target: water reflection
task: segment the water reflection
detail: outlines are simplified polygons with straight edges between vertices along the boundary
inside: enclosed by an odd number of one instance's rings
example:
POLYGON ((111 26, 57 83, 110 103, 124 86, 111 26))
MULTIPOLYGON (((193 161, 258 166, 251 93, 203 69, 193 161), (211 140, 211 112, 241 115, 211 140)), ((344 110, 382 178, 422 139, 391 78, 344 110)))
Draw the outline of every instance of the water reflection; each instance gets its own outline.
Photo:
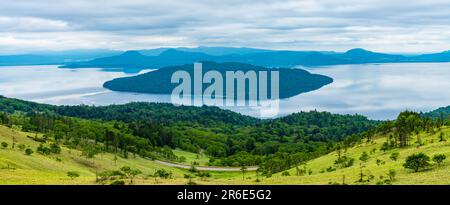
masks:
MULTIPOLYGON (((335 82, 318 90, 302 94, 288 99, 280 100, 280 116, 300 111, 317 110, 343 114, 353 114, 357 113, 365 115, 373 119, 392 119, 401 111, 407 109, 418 111, 428 111, 444 106, 450 105, 450 63, 424 63, 420 64, 386 64, 350 65, 334 66, 309 69, 313 73, 323 74, 333 78, 335 82)), ((61 105, 92 104, 97 105, 120 104, 139 101, 156 102, 170 102, 170 95, 157 95, 113 92, 102 88, 102 84, 106 81, 119 77, 135 75, 112 71, 106 72, 96 68, 75 70, 65 69, 59 69, 55 66, 28 66, 0 67, 0 95, 45 103, 61 105)), ((240 107, 227 107, 227 109, 253 116, 259 116, 259 108, 240 107)))

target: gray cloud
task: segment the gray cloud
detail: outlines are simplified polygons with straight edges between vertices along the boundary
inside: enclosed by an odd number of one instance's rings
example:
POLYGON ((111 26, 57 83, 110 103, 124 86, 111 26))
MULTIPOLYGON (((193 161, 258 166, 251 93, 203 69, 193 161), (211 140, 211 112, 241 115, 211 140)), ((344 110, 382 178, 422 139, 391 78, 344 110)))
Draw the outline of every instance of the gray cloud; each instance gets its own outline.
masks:
POLYGON ((55 50, 89 48, 132 49, 148 48, 164 46, 247 46, 263 48, 307 50, 336 50, 341 51, 355 47, 362 47, 378 51, 393 52, 432 52, 450 49, 450 0, 349 0, 344 2, 331 0, 289 0, 285 1, 271 0, 254 1, 220 0, 137 0, 133 1, 105 0, 94 1, 88 0, 73 1, 65 0, 58 1, 48 0, 33 1, 23 0, 8 1, 0 0, 0 53, 22 52, 36 50, 55 50))

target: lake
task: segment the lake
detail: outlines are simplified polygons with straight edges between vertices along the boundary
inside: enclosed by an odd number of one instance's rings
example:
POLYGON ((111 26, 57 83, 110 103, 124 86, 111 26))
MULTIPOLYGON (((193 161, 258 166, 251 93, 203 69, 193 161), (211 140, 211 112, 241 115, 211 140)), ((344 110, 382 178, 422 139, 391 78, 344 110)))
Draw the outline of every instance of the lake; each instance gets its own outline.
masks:
MULTIPOLYGON (((403 110, 423 111, 424 112, 433 110, 437 108, 450 105, 450 63, 403 63, 401 64, 380 64, 344 65, 313 68, 306 68, 311 72, 326 75, 333 78, 334 82, 318 90, 302 94, 280 101, 280 115, 286 115, 294 112, 316 110, 342 114, 361 114, 373 119, 393 119, 403 110)), ((154 102, 170 102, 170 95, 158 95, 114 92, 103 88, 102 84, 106 81, 119 77, 129 76, 133 75, 115 71, 106 71, 94 68, 73 70, 69 69, 60 69, 53 65, 43 66, 10 66, 0 67, 0 95, 38 102, 59 105, 75 105, 79 104, 98 105, 120 104, 139 101, 154 102)), ((259 116, 259 108, 238 107, 231 107, 230 110, 253 116, 259 116)), ((145 70, 140 73, 149 72, 152 70, 145 70)))

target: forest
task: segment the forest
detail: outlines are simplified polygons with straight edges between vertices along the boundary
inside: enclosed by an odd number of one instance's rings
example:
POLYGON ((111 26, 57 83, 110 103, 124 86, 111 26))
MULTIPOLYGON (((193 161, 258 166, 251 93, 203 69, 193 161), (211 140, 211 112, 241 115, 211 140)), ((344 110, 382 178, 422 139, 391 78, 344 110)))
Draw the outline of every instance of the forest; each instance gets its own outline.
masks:
POLYGON ((429 118, 413 112, 402 112, 396 121, 374 121, 359 115, 341 115, 315 111, 297 113, 274 119, 263 120, 212 107, 178 107, 170 104, 154 103, 133 103, 122 105, 100 106, 54 106, 0 97, 0 123, 9 127, 19 127, 25 132, 44 133, 43 139, 41 153, 57 151, 60 144, 80 151, 87 157, 93 157, 102 152, 108 152, 127 158, 131 155, 137 155, 151 159, 157 159, 176 162, 181 160, 173 153, 172 149, 179 149, 195 153, 207 154, 210 158, 208 165, 215 166, 259 166, 262 173, 268 175, 289 169, 301 163, 337 150, 344 150, 363 140, 369 140, 379 133, 392 133, 391 140, 384 145, 385 149, 406 146, 411 133, 427 130, 431 130, 449 122, 443 118, 429 118), (45 145, 46 139, 51 139, 52 145, 45 145))

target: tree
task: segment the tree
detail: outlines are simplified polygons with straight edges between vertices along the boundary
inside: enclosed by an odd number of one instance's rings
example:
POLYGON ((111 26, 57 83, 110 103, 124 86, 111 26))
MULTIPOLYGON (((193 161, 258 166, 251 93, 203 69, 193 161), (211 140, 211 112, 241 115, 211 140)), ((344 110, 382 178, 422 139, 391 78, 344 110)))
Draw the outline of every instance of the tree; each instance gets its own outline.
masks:
POLYGON ((439 135, 439 142, 443 142, 447 140, 446 139, 445 140, 444 135, 442 131, 441 131, 439 135))
POLYGON ((243 176, 243 180, 245 180, 245 174, 247 171, 247 167, 243 166, 242 166, 240 170, 241 170, 243 176))
MULTIPOLYGON (((14 149, 17 141, 16 138, 15 134, 13 134, 12 139, 12 149, 14 149)), ((14 129, 13 132, 15 132, 14 129)))
POLYGON ((424 169, 428 168, 430 165, 430 157, 423 153, 419 153, 415 154, 408 156, 404 164, 403 165, 405 168, 414 170, 414 172, 417 172, 424 169))
POLYGON ((260 182, 261 180, 260 181, 260 176, 262 171, 261 168, 257 168, 256 173, 256 182, 260 182))
POLYGON ((69 171, 68 173, 67 171, 67 176, 71 178, 73 180, 78 177, 80 176, 78 172, 73 171, 69 171))
POLYGON ((365 150, 361 155, 359 159, 364 162, 367 162, 369 158, 369 156, 367 152, 365 150))
POLYGON ((400 113, 395 123, 396 129, 397 135, 398 133, 398 138, 400 143, 400 147, 406 147, 408 144, 410 136, 410 134, 418 128, 421 127, 421 119, 419 114, 414 112, 409 111, 405 111, 405 112, 400 113))
POLYGON ((336 147, 336 151, 338 156, 338 161, 341 157, 341 145, 339 142, 336 147))
POLYGON ((8 143, 4 142, 2 142, 1 145, 3 149, 6 149, 8 147, 8 143))
POLYGON ((442 163, 443 163, 446 158, 446 155, 444 154, 437 154, 433 156, 432 160, 438 164, 439 167, 442 163))
POLYGON ((130 180, 130 184, 133 184, 133 179, 138 175, 142 173, 139 169, 136 169, 126 166, 120 169, 128 178, 130 180))
POLYGON ((86 157, 87 159, 91 159, 95 157, 95 155, 96 155, 100 152, 98 148, 95 146, 91 145, 87 145, 82 148, 82 156, 86 157))
POLYGON ((114 155, 113 162, 114 160, 114 166, 118 165, 117 164, 117 159, 118 161, 117 155, 114 155))

